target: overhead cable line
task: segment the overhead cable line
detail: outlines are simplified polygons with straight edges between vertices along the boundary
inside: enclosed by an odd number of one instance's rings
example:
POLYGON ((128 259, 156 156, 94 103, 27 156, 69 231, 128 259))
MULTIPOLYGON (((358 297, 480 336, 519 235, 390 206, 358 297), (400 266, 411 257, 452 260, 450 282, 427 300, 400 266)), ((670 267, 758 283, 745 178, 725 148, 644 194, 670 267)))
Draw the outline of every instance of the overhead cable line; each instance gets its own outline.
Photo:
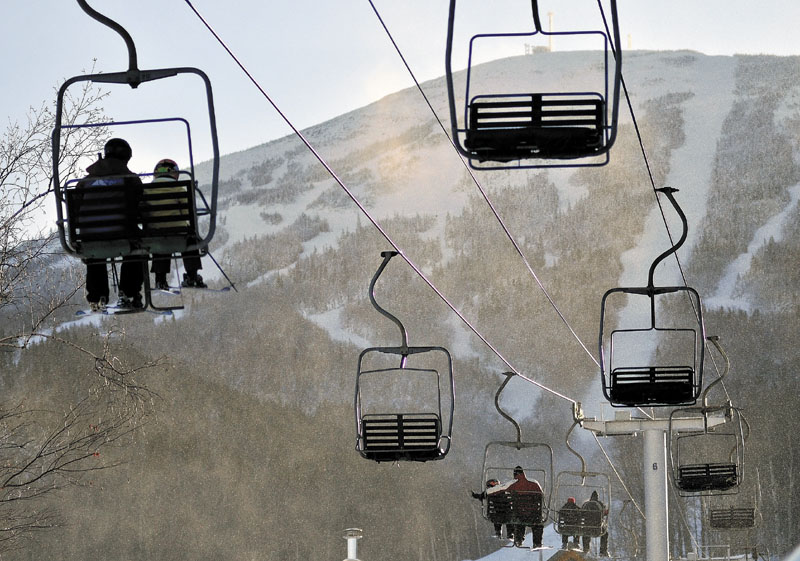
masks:
POLYGON ((631 492, 625 483, 621 475, 613 463, 610 457, 601 443, 596 433, 592 432, 592 434, 597 444, 604 456, 607 462, 614 472, 617 478, 633 504, 636 508, 642 517, 642 518, 646 520, 646 516, 644 512, 633 497, 631 492))
MULTIPOLYGON (((368 0, 377 17, 422 96, 457 155, 504 231, 506 235, 523 261, 527 269, 538 285, 553 308, 576 340, 599 369, 600 363, 589 350, 571 326, 554 301, 533 269, 519 245, 475 175, 461 156, 454 142, 419 82, 372 0, 368 0)), ((638 407, 636 408, 646 416, 652 418, 648 413, 638 407)))
POLYGON ((404 252, 370 213, 301 132, 283 112, 215 31, 207 21, 192 4, 190 0, 184 0, 191 9, 263 96, 306 147, 358 207, 365 216, 414 271, 488 348, 510 369, 521 378, 556 396, 572 403, 577 403, 575 400, 532 379, 523 375, 497 350, 446 297, 427 277, 421 270, 404 252))
POLYGON ((552 307, 575 339, 599 369, 600 363, 589 350, 574 330, 564 315, 559 309, 555 302, 532 267, 521 248, 507 226, 474 173, 460 155, 454 142, 413 72, 372 0, 368 1, 398 54, 446 137, 458 155, 460 160, 505 233, 519 255, 531 275, 552 307))
MULTIPOLYGON (((372 0, 368 0, 371 6, 381 24, 425 101, 441 128, 445 136, 450 142, 457 155, 494 214, 507 236, 522 259, 527 268, 559 316, 581 346, 599 368, 599 363, 580 339, 556 305, 532 268, 524 254, 475 175, 461 156, 456 146, 409 65, 401 50, 397 44, 372 0)), ((596 435, 593 433, 596 442, 630 499, 643 518, 646 518, 642 510, 634 498, 619 472, 606 452, 596 435)), ((649 418, 654 418, 638 407, 636 408, 649 418)))
POLYGON ((676 504, 683 524, 694 546, 695 551, 699 551, 700 547, 696 537, 692 531, 691 527, 689 525, 684 506, 685 505, 679 498, 674 486, 670 486, 670 490, 672 494, 674 503, 676 504))

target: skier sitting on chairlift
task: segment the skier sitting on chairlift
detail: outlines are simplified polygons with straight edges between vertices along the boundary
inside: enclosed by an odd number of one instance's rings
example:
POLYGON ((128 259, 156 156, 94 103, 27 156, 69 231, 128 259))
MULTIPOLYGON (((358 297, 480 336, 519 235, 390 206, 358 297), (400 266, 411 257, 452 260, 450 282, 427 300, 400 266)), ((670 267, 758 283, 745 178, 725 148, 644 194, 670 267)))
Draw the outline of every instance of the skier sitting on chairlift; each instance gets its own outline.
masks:
MULTIPOLYGON (((154 168, 152 184, 145 188, 147 192, 165 194, 186 192, 183 187, 172 187, 168 184, 179 180, 179 168, 176 162, 170 159, 161 159, 154 168)), ((197 271, 202 268, 199 250, 184 251, 181 255, 185 270, 181 286, 186 287, 206 288, 207 286, 197 271)), ((171 255, 154 254, 151 269, 155 276, 155 288, 162 290, 169 289, 167 278, 170 268, 170 261, 171 255)), ((162 222, 152 225, 152 229, 167 228, 175 226, 184 226, 188 224, 187 218, 181 219, 185 212, 180 210, 158 210, 158 204, 151 203, 144 212, 148 216, 175 216, 177 220, 173 222, 162 222)), ((162 204, 175 204, 177 200, 165 199, 158 202, 162 204)))
MULTIPOLYGON (((120 138, 112 138, 105 143, 103 156, 86 168, 87 175, 77 183, 78 188, 120 185, 125 186, 125 215, 104 217, 114 219, 117 223, 108 225, 104 230, 109 236, 122 236, 133 242, 141 235, 138 225, 138 206, 142 196, 142 183, 138 176, 126 167, 133 153, 128 142, 120 138)), ((141 290, 143 282, 143 266, 135 256, 123 256, 119 284, 119 308, 136 309, 143 308, 141 290)), ((86 280, 85 284, 86 300, 90 303, 92 311, 102 311, 108 302, 109 291, 106 259, 85 259, 86 269, 86 280)), ((88 192, 83 195, 81 209, 102 210, 105 201, 88 192)))
MULTIPOLYGON (((604 516, 607 512, 605 505, 599 500, 597 491, 593 491, 589 500, 583 503, 582 508, 586 510, 600 510, 604 516)), ((599 555, 606 557, 608 556, 608 530, 606 528, 600 538, 600 550, 599 555)), ((584 552, 589 553, 591 537, 589 536, 583 536, 582 539, 584 552)))
MULTIPOLYGON (((559 512, 567 510, 569 511, 573 510, 577 511, 580 507, 577 505, 574 497, 569 497, 566 503, 560 508, 559 512)), ((569 541, 570 536, 566 534, 562 534, 562 549, 568 549, 569 541)), ((580 536, 573 536, 573 544, 578 545, 580 540, 580 536)))
MULTIPOLYGON (((515 466, 513 473, 514 481, 503 486, 504 489, 530 494, 535 493, 542 494, 542 488, 538 481, 527 479, 521 466, 515 466)), ((543 525, 540 520, 531 525, 533 549, 542 547, 543 525)), ((524 540, 526 524, 512 524, 510 529, 514 542, 517 547, 521 547, 524 540)))
MULTIPOLYGON (((486 481, 486 490, 480 493, 470 492, 473 498, 481 501, 485 501, 487 496, 491 489, 499 485, 499 481, 493 478, 486 481)), ((495 537, 500 538, 502 537, 502 523, 494 523, 495 537)))

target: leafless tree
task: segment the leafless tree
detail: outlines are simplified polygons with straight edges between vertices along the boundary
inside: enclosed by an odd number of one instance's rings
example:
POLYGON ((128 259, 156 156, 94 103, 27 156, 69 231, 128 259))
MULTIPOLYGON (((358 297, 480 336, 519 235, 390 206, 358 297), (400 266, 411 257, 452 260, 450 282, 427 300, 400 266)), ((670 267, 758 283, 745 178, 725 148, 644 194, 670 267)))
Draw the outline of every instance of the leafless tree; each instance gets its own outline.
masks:
MULTIPOLYGON (((39 108, 30 107, 24 124, 9 121, 0 138, 0 312, 29 313, 28 331, 34 331, 60 302, 57 297, 54 302, 42 300, 43 295, 50 295, 53 291, 43 289, 41 272, 43 260, 52 250, 56 232, 42 224, 45 208, 53 191, 51 135, 54 124, 53 110, 44 102, 39 108)), ((78 128, 65 128, 62 134, 59 168, 62 177, 76 174, 79 159, 100 149, 108 134, 105 127, 82 127, 78 128)), ((105 121, 101 103, 106 94, 88 82, 78 91, 67 94, 63 119, 64 125, 99 123, 105 121)))
MULTIPOLYGON (((30 109, 25 123, 9 122, 0 136, 0 349, 0 364, 12 354, 29 352, 30 345, 38 343, 61 345, 86 365, 89 389, 71 402, 45 408, 22 399, 16 404, 0 403, 0 553, 21 546, 32 533, 58 525, 59 515, 51 500, 43 500, 56 491, 81 482, 88 473, 115 466, 120 455, 105 452, 128 443, 148 412, 153 395, 140 381, 142 372, 159 364, 161 360, 135 365, 128 364, 114 346, 122 339, 120 329, 112 325, 94 346, 76 341, 57 329, 53 318, 82 287, 81 268, 62 264, 72 262, 59 253, 55 232, 41 225, 43 212, 53 188, 50 136, 54 123, 53 112, 47 104, 30 109)), ((59 169, 62 177, 77 175, 80 158, 100 150, 108 134, 104 127, 64 128, 59 169)), ((100 123, 105 120, 101 103, 106 94, 89 83, 66 100, 64 124, 100 123)))

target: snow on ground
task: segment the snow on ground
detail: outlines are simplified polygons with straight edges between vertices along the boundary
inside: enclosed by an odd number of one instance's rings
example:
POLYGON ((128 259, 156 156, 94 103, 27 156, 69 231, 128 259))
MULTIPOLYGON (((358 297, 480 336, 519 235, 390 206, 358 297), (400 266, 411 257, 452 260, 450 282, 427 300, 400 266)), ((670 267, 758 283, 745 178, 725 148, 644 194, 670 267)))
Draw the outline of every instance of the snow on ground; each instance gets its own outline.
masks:
POLYGON ((333 340, 352 344, 359 348, 365 348, 373 346, 368 340, 341 327, 341 308, 331 310, 317 314, 311 314, 304 316, 318 326, 326 330, 329 335, 333 340))
MULTIPOLYGON (((532 544, 530 532, 527 534, 524 543, 524 548, 510 547, 504 547, 476 561, 544 561, 548 559, 558 552, 561 546, 561 537, 555 530, 552 523, 544 528, 543 539, 543 545, 553 548, 540 550, 530 551, 532 544)), ((491 532, 491 526, 487 521, 485 525, 487 532, 491 532)), ((504 540, 502 543, 505 545, 511 543, 504 540)))
MULTIPOLYGON (((734 101, 735 75, 736 61, 732 59, 723 62, 719 57, 700 57, 693 65, 694 71, 684 76, 687 81, 685 91, 693 91, 695 95, 683 103, 685 143, 672 153, 670 171, 665 184, 680 190, 674 196, 687 217, 689 228, 687 240, 679 252, 679 257, 685 260, 695 241, 699 226, 706 213, 707 197, 710 186, 715 152, 722 125, 734 101), (698 76, 706 76, 702 81, 698 76)), ((648 267, 655 257, 670 247, 660 210, 654 206, 645 223, 644 235, 636 247, 622 254, 621 259, 624 267, 619 286, 642 286, 646 284, 648 267)), ((657 274, 656 284, 665 286, 683 283, 673 258, 669 258, 665 264, 669 266, 667 272, 660 268, 657 274)), ((675 212, 665 197, 660 196, 674 239, 680 237, 680 222, 674 219, 675 212)), ((681 82, 672 85, 671 91, 682 91, 681 82)))
MULTIPOLYGON (((61 323, 54 328, 45 329, 40 331, 40 334, 32 337, 26 342, 23 338, 18 338, 18 344, 25 344, 25 349, 43 342, 49 337, 72 327, 84 327, 88 326, 92 327, 104 336, 108 332, 101 332, 104 320, 113 316, 113 314, 105 315, 97 313, 77 316, 72 320, 61 323)), ((165 315, 153 315, 154 323, 159 323, 173 316, 165 315)), ((22 349, 19 349, 14 359, 16 365, 21 355, 20 354, 22 349)), ((180 318, 183 313, 182 309, 174 312, 174 316, 180 318)))
POLYGON ((735 289, 739 278, 748 272, 754 255, 758 250, 772 239, 777 242, 783 240, 783 226, 789 216, 796 211, 800 197, 800 183, 788 189, 791 196, 790 201, 782 211, 774 216, 765 224, 756 231, 748 246, 747 251, 741 254, 732 262, 728 265, 712 296, 704 300, 706 308, 722 308, 739 309, 750 313, 750 303, 739 297, 735 296, 735 289))

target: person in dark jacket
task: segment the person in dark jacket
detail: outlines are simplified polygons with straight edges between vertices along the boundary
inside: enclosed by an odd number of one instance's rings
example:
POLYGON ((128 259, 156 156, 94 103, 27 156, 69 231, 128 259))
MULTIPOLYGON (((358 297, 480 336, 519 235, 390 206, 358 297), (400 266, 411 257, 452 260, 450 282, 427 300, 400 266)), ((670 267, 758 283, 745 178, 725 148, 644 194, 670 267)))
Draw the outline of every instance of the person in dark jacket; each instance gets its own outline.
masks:
MULTIPOLYGON (((588 510, 596 510, 600 511, 605 515, 607 512, 604 504, 599 499, 597 491, 593 491, 589 500, 584 503, 581 508, 588 510)), ((603 532, 600 536, 600 548, 599 555, 606 557, 608 556, 608 533, 607 528, 603 528, 603 532)), ((589 552, 591 537, 589 536, 583 536, 582 538, 583 548, 584 552, 589 552)))
MULTIPOLYGON (((138 219, 139 221, 138 206, 142 196, 142 183, 138 176, 128 169, 127 164, 133 154, 130 146, 124 139, 112 138, 105 144, 104 155, 87 168, 87 176, 77 183, 79 188, 114 185, 124 185, 126 189, 125 214, 114 218, 113 223, 108 225, 105 233, 111 238, 127 238, 132 241, 139 237, 138 219)), ((119 308, 143 308, 141 290, 143 283, 143 267, 141 261, 127 255, 123 260, 120 273, 119 290, 119 308)), ((84 259, 87 268, 85 290, 87 299, 93 310, 99 310, 105 307, 109 297, 108 274, 105 259, 84 259)), ((90 207, 92 200, 91 192, 86 192, 83 197, 81 207, 90 207)))
MULTIPOLYGON (((493 478, 486 481, 486 488, 482 493, 471 492, 472 497, 482 502, 487 499, 487 494, 491 493, 491 489, 499 485, 499 481, 493 478)), ((502 537, 502 523, 494 523, 495 537, 500 538, 502 537)))

